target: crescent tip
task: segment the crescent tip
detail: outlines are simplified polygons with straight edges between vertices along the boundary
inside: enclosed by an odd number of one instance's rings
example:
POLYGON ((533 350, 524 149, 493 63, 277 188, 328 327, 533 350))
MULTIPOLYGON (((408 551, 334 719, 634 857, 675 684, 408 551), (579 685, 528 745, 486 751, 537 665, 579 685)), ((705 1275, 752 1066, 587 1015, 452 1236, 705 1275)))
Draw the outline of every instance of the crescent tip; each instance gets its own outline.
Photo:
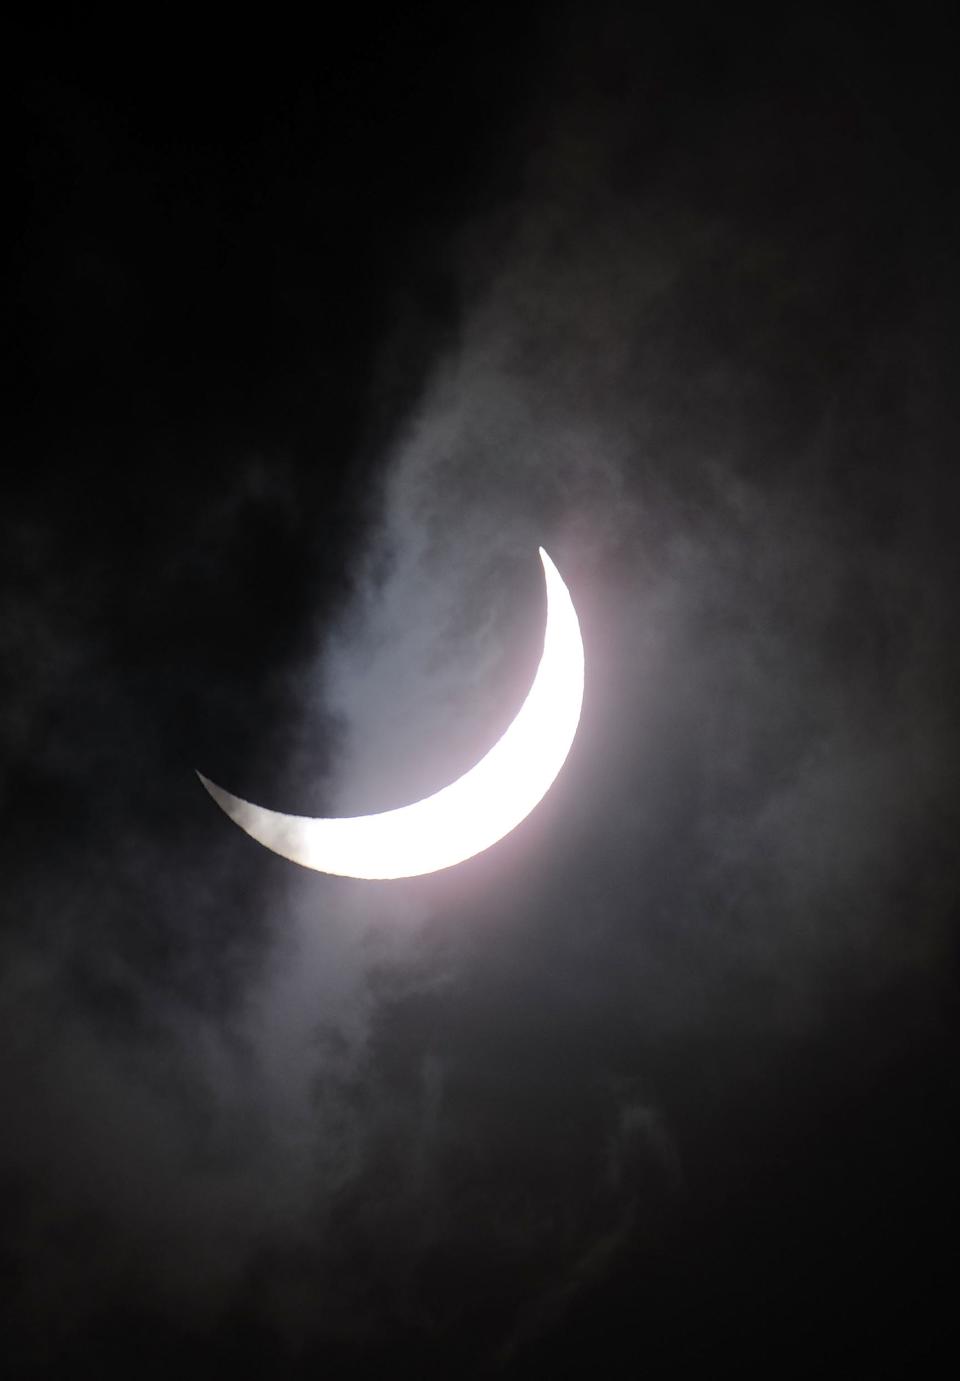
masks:
POLYGON ((212 798, 220 804, 222 804, 220 798, 222 791, 217 785, 205 776, 199 770, 195 769, 195 773, 203 787, 212 798))

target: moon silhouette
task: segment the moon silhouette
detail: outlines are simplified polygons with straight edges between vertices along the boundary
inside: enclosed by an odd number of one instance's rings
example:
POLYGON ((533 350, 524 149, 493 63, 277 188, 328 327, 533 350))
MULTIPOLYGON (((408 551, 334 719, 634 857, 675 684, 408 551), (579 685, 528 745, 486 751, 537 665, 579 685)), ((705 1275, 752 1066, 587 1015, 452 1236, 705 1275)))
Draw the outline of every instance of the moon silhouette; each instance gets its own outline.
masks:
POLYGON ((474 767, 435 794, 408 805, 373 815, 337 818, 315 818, 278 813, 237 798, 199 773, 201 783, 226 814, 252 838, 296 864, 325 873, 364 879, 394 879, 427 874, 453 866, 488 849, 512 831, 540 802, 560 772, 575 737, 581 711, 584 681, 584 653, 578 617, 567 588, 546 551, 540 547, 548 601, 543 651, 532 685, 516 717, 498 741, 474 767))

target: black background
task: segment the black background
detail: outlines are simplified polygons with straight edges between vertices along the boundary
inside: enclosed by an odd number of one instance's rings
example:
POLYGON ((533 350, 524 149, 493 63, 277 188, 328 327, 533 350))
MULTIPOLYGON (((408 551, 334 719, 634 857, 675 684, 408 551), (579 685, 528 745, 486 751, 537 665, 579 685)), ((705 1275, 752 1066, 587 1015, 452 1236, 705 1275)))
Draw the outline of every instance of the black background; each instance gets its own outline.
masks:
MULTIPOLYGON (((22 27, 8 36, 10 246, 5 316, 12 341, 2 525, 3 1225, 7 1341, 16 1373, 342 1375, 786 1374, 831 1366, 928 1374, 952 1332, 956 1084, 956 212, 953 71, 946 37, 913 9, 850 22, 808 9, 757 23, 708 7, 676 5, 666 14, 600 5, 364 12, 299 28, 268 12, 249 25, 186 14, 22 27), (391 526, 390 476, 405 476, 438 371, 459 367, 466 429, 488 426, 491 394, 470 402, 480 320, 523 407, 465 458, 429 462, 423 528, 479 550, 498 524, 522 523, 494 604, 505 648, 533 640, 542 611, 529 553, 542 540, 569 575, 587 638, 588 692, 579 742, 554 794, 501 850, 416 886, 299 881, 332 928, 365 915, 357 981, 366 1035, 353 1046, 318 997, 311 1044, 319 1151, 292 1191, 258 1168, 226 1234, 201 1206, 235 1167, 259 1166, 273 1116, 268 1074, 226 1107, 194 1052, 202 1028, 248 1071, 258 1066, 257 1036, 244 1015, 286 927, 288 867, 229 831, 191 777, 195 766, 251 799, 322 813, 350 736, 339 712, 312 698, 302 748, 303 680, 331 628, 349 644, 357 587, 385 588, 406 529, 391 526), (600 473, 549 450, 558 435, 591 437, 604 457, 600 473), (320 1088, 366 1149, 334 1152, 320 1088), (405 1181, 397 1148, 422 1135, 432 1169, 405 1181), (658 660, 650 710, 638 681, 642 655, 658 660), (409 907, 417 918, 378 950, 376 936, 409 907), (522 456, 513 469, 494 454, 512 427, 522 456), (298 1210, 274 1222, 264 1201, 291 1193, 298 1210), (203 1238, 215 1264, 181 1274, 203 1238)), ((503 662, 505 712, 530 670, 503 662)))

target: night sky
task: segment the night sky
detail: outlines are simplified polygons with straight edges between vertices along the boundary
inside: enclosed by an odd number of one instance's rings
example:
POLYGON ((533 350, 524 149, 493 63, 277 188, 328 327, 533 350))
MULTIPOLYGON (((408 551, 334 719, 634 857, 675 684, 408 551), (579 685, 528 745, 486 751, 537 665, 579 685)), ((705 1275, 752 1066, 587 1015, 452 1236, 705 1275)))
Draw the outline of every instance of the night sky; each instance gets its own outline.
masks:
POLYGON ((193 12, 8 30, 6 323, 11 343, 0 510, 0 1249, 3 1366, 16 1377, 559 1377, 934 1374, 938 1349, 956 1337, 958 754, 958 206, 952 49, 915 6, 870 15, 859 25, 808 7, 750 23, 719 6, 598 4, 367 11, 294 28, 279 12, 205 23, 193 12), (539 809, 495 848, 445 873, 388 884, 331 878, 296 867, 249 840, 209 800, 194 769, 265 807, 310 815, 369 814, 429 795, 477 761, 517 712, 540 654, 545 611, 538 544, 555 559, 578 607, 587 657, 583 718, 569 760, 539 809))

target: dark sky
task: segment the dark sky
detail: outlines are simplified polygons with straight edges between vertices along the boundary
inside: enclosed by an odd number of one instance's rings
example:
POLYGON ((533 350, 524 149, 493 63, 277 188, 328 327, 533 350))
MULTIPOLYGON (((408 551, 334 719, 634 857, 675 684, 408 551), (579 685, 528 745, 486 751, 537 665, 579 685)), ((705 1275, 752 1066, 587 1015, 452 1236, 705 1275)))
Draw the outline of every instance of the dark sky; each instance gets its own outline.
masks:
POLYGON ((13 340, 0 523, 0 867, 0 1231, 6 1360, 15 1376, 527 1377, 667 1375, 931 1374, 955 1307, 957 944, 957 203, 952 60, 946 36, 909 8, 856 25, 808 8, 755 25, 715 7, 594 4, 359 13, 299 30, 279 14, 202 26, 194 13, 9 33, 12 231, 4 318, 13 340), (476 761, 515 713, 536 663, 544 611, 538 543, 558 561, 581 615, 588 667, 582 726, 562 775, 537 811, 504 842, 456 870, 399 883, 359 883, 306 872, 254 845, 215 808, 193 770, 276 810, 366 814, 427 795, 476 761))

